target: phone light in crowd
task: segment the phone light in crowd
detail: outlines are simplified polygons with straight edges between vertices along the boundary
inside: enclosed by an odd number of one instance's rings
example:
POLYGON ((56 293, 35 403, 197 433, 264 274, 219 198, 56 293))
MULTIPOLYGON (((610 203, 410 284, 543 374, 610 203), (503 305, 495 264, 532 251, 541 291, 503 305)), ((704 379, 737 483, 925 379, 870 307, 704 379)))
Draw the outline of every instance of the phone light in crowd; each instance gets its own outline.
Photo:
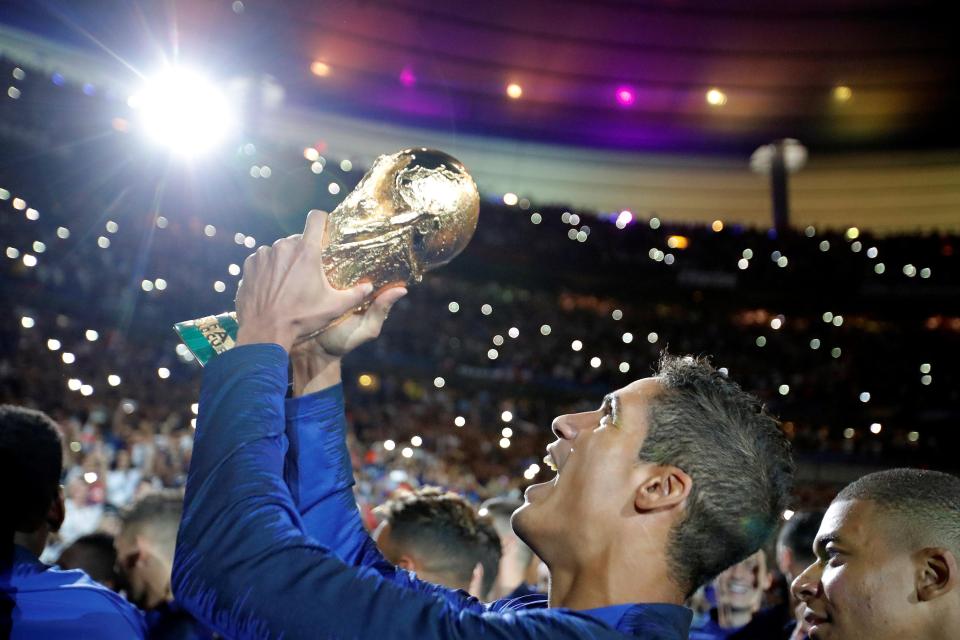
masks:
POLYGON ((160 367, 157 371, 157 375, 162 379, 166 379, 170 377, 170 372, 168 368, 164 367, 160 367))
POLYGON ((384 441, 383 446, 386 451, 391 451, 395 450, 396 444, 392 439, 389 439, 384 441))
POLYGON ((329 76, 331 71, 331 67, 326 63, 322 61, 314 61, 310 67, 311 73, 318 77, 325 77, 329 76))
POLYGON ((522 96, 523 92, 523 88, 519 84, 515 83, 510 83, 506 88, 506 92, 509 98, 516 100, 522 96))
POLYGON ((716 88, 711 88, 706 93, 705 98, 708 104, 712 106, 722 106, 727 103, 727 94, 716 88))
POLYGON ((783 512, 782 516, 785 521, 789 521, 795 514, 794 510, 787 509, 783 512))
POLYGON ((98 473, 90 471, 85 473, 84 473, 83 477, 85 482, 89 484, 92 484, 96 482, 98 478, 98 473))
POLYGON ((418 435, 413 435, 415 436, 411 437, 410 442, 414 447, 419 447, 421 446, 423 442, 422 438, 418 435))
POLYGON ((506 410, 502 412, 501 416, 501 420, 508 423, 512 421, 513 417, 513 413, 508 410, 506 410))
POLYGON ((111 387, 115 387, 120 385, 122 381, 120 376, 115 374, 110 374, 107 378, 107 382, 111 387))
POLYGON ((615 224, 618 229, 623 229, 631 223, 634 219, 633 213, 628 210, 622 210, 618 215, 616 219, 615 224))
POLYGON ((849 101, 852 97, 853 93, 851 87, 844 85, 835 86, 832 93, 835 101, 842 103, 849 101))
POLYGON ((454 420, 454 422, 455 426, 459 428, 465 426, 466 422, 465 418, 462 416, 457 416, 454 420))
POLYGON ((687 237, 680 235, 673 235, 668 237, 667 242, 668 247, 672 249, 686 249, 689 245, 689 240, 687 237))
POLYGON ((140 124, 147 135, 157 143, 170 148, 177 154, 188 156, 200 154, 211 149, 224 139, 236 124, 236 117, 224 93, 202 75, 186 69, 170 68, 147 82, 143 90, 128 100, 128 105, 138 112, 140 124))

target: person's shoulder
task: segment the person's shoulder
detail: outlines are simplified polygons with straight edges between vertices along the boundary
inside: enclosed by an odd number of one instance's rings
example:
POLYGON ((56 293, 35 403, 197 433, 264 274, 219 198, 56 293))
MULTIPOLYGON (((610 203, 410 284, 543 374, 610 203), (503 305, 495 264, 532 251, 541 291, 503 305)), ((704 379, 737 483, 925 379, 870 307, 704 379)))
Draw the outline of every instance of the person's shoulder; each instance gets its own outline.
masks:
POLYGON ((608 626, 589 616, 573 610, 558 608, 547 608, 545 604, 529 603, 533 606, 492 610, 479 615, 486 621, 497 626, 509 626, 511 637, 520 638, 530 638, 549 637, 555 639, 593 638, 614 640, 628 637, 621 632, 608 626))
POLYGON ((34 574, 27 580, 17 586, 15 599, 18 607, 26 613, 34 609, 37 616, 47 619, 60 618, 66 623, 73 619, 100 620, 105 625, 96 637, 140 637, 144 635, 145 625, 142 613, 118 594, 92 580, 83 570, 63 570, 50 566, 45 572, 34 574))
POLYGON ((535 592, 529 594, 517 596, 511 595, 505 598, 491 602, 486 605, 487 611, 492 612, 514 612, 527 609, 540 609, 547 608, 548 604, 547 595, 535 592))

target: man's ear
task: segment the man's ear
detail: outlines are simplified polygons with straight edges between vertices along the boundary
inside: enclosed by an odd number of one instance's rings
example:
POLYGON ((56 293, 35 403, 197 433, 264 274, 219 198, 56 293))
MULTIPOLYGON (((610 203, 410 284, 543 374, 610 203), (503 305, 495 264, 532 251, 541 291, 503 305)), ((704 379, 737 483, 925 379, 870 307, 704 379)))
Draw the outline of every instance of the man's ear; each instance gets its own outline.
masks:
POLYGON ((49 526, 51 532, 58 532, 65 518, 65 500, 62 486, 59 486, 56 495, 51 504, 46 516, 46 521, 49 526))
POLYGON ((482 591, 484 573, 484 569, 482 564, 478 562, 473 569, 468 591, 469 594, 481 600, 485 600, 485 595, 482 591))
POLYGON ((916 555, 918 561, 917 584, 917 592, 919 601, 930 601, 948 593, 956 588, 958 580, 958 570, 957 559, 950 550, 940 547, 933 547, 920 550, 916 555))
POLYGON ((689 475, 682 470, 672 465, 641 465, 637 471, 643 475, 639 478, 639 484, 635 496, 635 508, 641 512, 647 512, 672 508, 682 504, 688 496, 692 488, 692 480, 689 475))

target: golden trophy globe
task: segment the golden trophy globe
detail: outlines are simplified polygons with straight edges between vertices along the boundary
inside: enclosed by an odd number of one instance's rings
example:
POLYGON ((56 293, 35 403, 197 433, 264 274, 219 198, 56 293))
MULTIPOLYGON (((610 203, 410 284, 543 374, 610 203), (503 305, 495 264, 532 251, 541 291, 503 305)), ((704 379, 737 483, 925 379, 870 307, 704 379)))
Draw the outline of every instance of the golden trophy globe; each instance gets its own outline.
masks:
MULTIPOLYGON (((375 292, 392 283, 403 282, 409 285, 421 282, 424 273, 448 263, 467 246, 476 228, 479 211, 479 195, 476 185, 461 163, 446 153, 434 149, 414 148, 379 157, 354 189, 327 218, 322 258, 325 272, 332 286, 343 290, 363 281, 372 282, 375 292)), ((235 311, 177 323, 174 329, 202 366, 214 356, 235 346, 238 325, 235 311)), ((300 336, 299 341, 308 339, 313 336, 300 336)))

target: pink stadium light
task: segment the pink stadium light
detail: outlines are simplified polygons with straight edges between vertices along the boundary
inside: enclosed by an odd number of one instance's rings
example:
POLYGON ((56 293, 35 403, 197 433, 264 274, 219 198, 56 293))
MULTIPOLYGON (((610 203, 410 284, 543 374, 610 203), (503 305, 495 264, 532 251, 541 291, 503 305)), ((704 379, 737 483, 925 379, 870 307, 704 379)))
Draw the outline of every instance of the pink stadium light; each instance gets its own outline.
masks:
POLYGON ((629 106, 635 103, 636 97, 635 93, 630 87, 619 87, 616 91, 615 96, 618 103, 622 106, 629 106))

